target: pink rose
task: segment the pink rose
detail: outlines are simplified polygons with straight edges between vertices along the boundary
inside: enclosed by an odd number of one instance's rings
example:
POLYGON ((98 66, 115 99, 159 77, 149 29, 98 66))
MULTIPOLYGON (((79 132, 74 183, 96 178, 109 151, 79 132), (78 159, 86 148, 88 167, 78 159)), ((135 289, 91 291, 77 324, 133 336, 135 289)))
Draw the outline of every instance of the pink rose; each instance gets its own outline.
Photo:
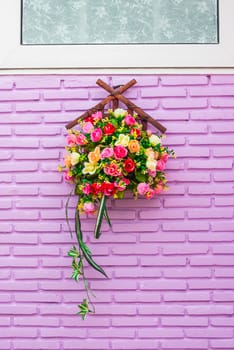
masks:
POLYGON ((159 171, 163 171, 165 168, 165 162, 161 159, 157 161, 156 169, 159 171))
POLYGON ((148 192, 150 188, 148 184, 146 183, 139 183, 137 187, 137 190, 140 195, 144 195, 148 192))
POLYGON ((131 126, 135 124, 136 123, 135 118, 128 114, 128 116, 127 114, 125 118, 124 119, 125 124, 126 122, 126 125, 131 126))
POLYGON ((113 148, 108 148, 108 147, 104 149, 103 150, 100 155, 101 160, 102 159, 107 158, 111 158, 113 156, 114 152, 113 153, 113 148))
POLYGON ((157 176, 156 175, 156 171, 151 171, 153 170, 148 169, 148 174, 153 177, 157 176))
POLYGON ((67 181, 73 181, 73 176, 70 176, 68 172, 65 172, 64 175, 64 179, 67 181))
POLYGON ((120 181, 116 182, 115 183, 115 187, 116 187, 118 191, 124 191, 129 184, 130 184, 130 180, 126 178, 121 178, 120 181))
POLYGON ((92 189, 91 185, 90 184, 86 184, 84 188, 82 190, 83 193, 88 195, 89 194, 91 193, 92 189))
POLYGON ((119 160, 120 159, 124 158, 127 154, 128 153, 127 149, 123 146, 121 145, 117 145, 119 146, 115 146, 114 149, 114 157, 119 160))
POLYGON ((94 128, 93 124, 89 121, 87 122, 83 125, 83 132, 86 133, 90 133, 94 128))
POLYGON ((163 189, 163 185, 160 183, 158 184, 157 185, 154 190, 155 193, 156 194, 160 194, 161 193, 163 189))
POLYGON ((98 111, 94 113, 90 116, 95 120, 99 120, 102 119, 102 112, 100 111, 98 111))
POLYGON ((72 147, 76 145, 77 139, 76 135, 72 134, 70 134, 66 137, 66 141, 69 147, 72 147))
POLYGON ((153 189, 149 189, 145 194, 145 197, 148 199, 150 199, 154 196, 155 192, 153 189))
POLYGON ((152 135, 152 132, 149 128, 147 131, 147 135, 150 136, 152 135))
POLYGON ((100 128, 96 128, 91 134, 91 139, 93 142, 97 142, 101 140, 100 139, 102 138, 102 130, 100 128))
POLYGON ((167 162, 168 158, 168 154, 167 153, 163 153, 160 159, 165 163, 167 162))
POLYGON ((104 168, 105 175, 106 174, 110 176, 120 176, 121 174, 121 172, 120 172, 118 167, 117 164, 113 163, 114 164, 107 164, 104 168))
POLYGON ((95 211, 95 207, 94 203, 90 202, 85 202, 83 205, 83 209, 86 214, 93 214, 95 211))
POLYGON ((86 137, 82 134, 80 133, 77 137, 76 143, 81 146, 86 144, 87 142, 87 141, 86 137))

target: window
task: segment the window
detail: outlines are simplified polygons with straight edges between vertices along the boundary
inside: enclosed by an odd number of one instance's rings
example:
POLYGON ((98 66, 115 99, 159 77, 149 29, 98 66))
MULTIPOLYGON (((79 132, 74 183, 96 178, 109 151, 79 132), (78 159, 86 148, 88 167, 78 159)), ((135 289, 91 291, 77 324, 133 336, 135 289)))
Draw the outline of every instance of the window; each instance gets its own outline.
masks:
POLYGON ((227 0, 104 0, 13 0, 0 2, 0 68, 128 68, 163 68, 194 67, 234 67, 234 44, 232 39, 234 28, 233 14, 234 10, 234 1, 227 0))

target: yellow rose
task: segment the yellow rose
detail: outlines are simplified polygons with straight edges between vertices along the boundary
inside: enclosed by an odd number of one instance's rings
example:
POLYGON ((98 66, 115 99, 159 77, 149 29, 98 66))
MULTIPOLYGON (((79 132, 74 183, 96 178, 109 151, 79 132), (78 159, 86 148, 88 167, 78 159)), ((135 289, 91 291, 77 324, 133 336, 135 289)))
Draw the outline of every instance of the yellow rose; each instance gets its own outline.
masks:
POLYGON ((149 138, 150 143, 154 146, 156 146, 156 145, 161 143, 161 139, 156 135, 152 134, 149 138))
POLYGON ((71 155, 71 165, 74 166, 75 165, 79 162, 80 154, 76 152, 72 152, 71 155))
POLYGON ((146 149, 145 153, 149 160, 150 157, 150 159, 154 159, 154 150, 153 152, 152 148, 147 148, 149 149, 146 149))
POLYGON ((130 140, 128 144, 128 148, 131 153, 138 153, 140 150, 140 146, 138 141, 136 140, 130 140))
POLYGON ((85 162, 84 165, 84 167, 82 171, 83 174, 89 174, 93 175, 96 171, 97 167, 97 164, 95 163, 91 163, 85 162))
POLYGON ((156 170, 157 161, 153 159, 149 158, 148 159, 146 163, 146 166, 149 170, 154 171, 156 170))
POLYGON ((117 141, 115 143, 116 147, 118 145, 123 145, 121 146, 127 147, 130 140, 129 136, 128 135, 120 134, 117 141))
POLYGON ((97 146, 94 151, 89 153, 88 156, 89 162, 92 163, 97 163, 99 161, 100 157, 100 148, 101 147, 97 146))

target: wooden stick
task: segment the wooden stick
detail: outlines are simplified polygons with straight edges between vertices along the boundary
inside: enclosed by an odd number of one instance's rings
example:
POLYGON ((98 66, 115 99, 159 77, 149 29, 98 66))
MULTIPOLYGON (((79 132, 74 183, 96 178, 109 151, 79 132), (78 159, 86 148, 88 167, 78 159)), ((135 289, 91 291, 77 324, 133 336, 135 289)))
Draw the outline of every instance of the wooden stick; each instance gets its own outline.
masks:
POLYGON ((124 85, 120 86, 119 88, 115 89, 111 87, 103 81, 100 79, 99 78, 96 82, 97 86, 98 85, 110 93, 111 93, 111 95, 115 96, 119 94, 121 94, 131 87, 138 82, 134 79, 133 79, 124 85))
POLYGON ((145 112, 139 107, 137 106, 125 97, 120 94, 117 94, 116 96, 116 91, 100 79, 98 79, 97 84, 103 88, 107 91, 112 94, 115 94, 116 99, 117 98, 126 105, 129 109, 133 110, 145 121, 150 123, 163 133, 167 130, 166 129, 162 124, 155 120, 149 115, 145 112))

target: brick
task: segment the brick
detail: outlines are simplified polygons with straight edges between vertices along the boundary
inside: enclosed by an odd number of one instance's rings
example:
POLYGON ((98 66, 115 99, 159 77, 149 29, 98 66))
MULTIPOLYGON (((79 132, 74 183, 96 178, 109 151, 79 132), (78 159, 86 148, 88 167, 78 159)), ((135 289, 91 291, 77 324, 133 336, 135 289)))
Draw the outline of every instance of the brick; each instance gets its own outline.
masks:
POLYGON ((42 338, 85 338, 86 332, 84 329, 70 328, 69 329, 63 328, 59 327, 61 328, 42 328, 40 332, 42 338))
POLYGON ((226 316, 228 317, 221 317, 213 318, 211 317, 210 321, 212 326, 222 326, 220 327, 228 326, 233 327, 234 325, 234 318, 232 317, 226 316))
POLYGON ((225 159, 220 160, 216 159, 218 160, 199 160, 201 161, 195 160, 189 160, 188 163, 188 169, 232 169, 232 163, 233 163, 231 159, 229 161, 228 159, 224 160, 225 159))
POLYGON ((234 198, 229 196, 220 196, 215 198, 215 205, 218 206, 233 206, 234 204, 234 198))
POLYGON ((51 102, 39 102, 35 103, 31 102, 25 103, 27 102, 16 103, 16 112, 37 112, 56 111, 60 111, 61 109, 62 108, 60 103, 52 101, 54 102, 49 101, 51 102))
POLYGON ((213 294, 213 300, 216 302, 233 302, 234 300, 234 293, 233 291, 227 292, 214 291, 213 294))
POLYGON ((224 289, 222 290, 228 289, 232 289, 233 287, 233 282, 231 279, 213 280, 207 280, 203 279, 205 280, 192 280, 188 282, 189 288, 190 289, 198 289, 196 290, 209 289, 213 290, 216 289, 224 289))
POLYGON ((92 338, 133 338, 135 337, 135 330, 130 328, 114 328, 111 333, 109 330, 110 329, 90 329, 88 332, 88 336, 92 338))
POLYGON ((38 125, 35 129, 35 126, 26 126, 28 127, 22 126, 18 126, 16 127, 15 128, 15 134, 20 136, 23 135, 31 135, 29 136, 37 135, 35 136, 43 135, 41 136, 48 135, 52 136, 56 135, 60 135, 61 133, 61 129, 57 127, 53 127, 45 126, 39 127, 38 125))
MULTIPOLYGON (((84 111, 92 107, 93 103, 91 101, 87 100, 82 100, 76 101, 73 100, 69 101, 63 102, 63 107, 65 111, 84 111)), ((51 102, 51 101, 47 104, 50 105, 51 103, 55 103, 53 104, 58 105, 58 102, 51 102)), ((54 110, 56 110, 55 108, 54 110)))
POLYGON ((230 84, 234 84, 234 77, 233 75, 225 74, 220 74, 216 75, 212 75, 211 78, 211 82, 213 85, 222 84, 220 85, 230 84))
POLYGON ((8 136, 12 134, 12 129, 9 127, 5 127, 2 129, 0 129, 0 136, 8 136))
POLYGON ((186 302, 195 301, 199 302, 204 301, 210 301, 210 296, 208 292, 191 292, 191 290, 188 294, 188 292, 176 292, 164 293, 163 297, 164 301, 169 302, 186 302))
POLYGON ((1 315, 35 315, 37 311, 36 307, 32 306, 24 305, 16 306, 18 305, 0 305, 0 311, 1 315))
POLYGON ((168 246, 163 247, 163 255, 188 255, 199 254, 203 254, 207 253, 209 248, 208 247, 207 245, 198 245, 192 244, 194 245, 175 245, 171 246, 167 245, 168 246))
POLYGON ((17 200, 16 203, 16 208, 32 208, 30 209, 37 208, 61 208, 61 201, 57 200, 49 199, 24 199, 22 200, 17 200))
POLYGON ((179 305, 172 305, 168 306, 162 305, 140 305, 138 308, 138 310, 140 315, 180 315, 184 314, 184 307, 179 305))
POLYGON ((53 177, 49 176, 45 174, 34 174, 32 178, 31 174, 17 174, 16 177, 16 183, 51 183, 60 183, 62 179, 62 176, 59 174, 54 174, 53 177))
POLYGON ((9 339, 18 338, 36 338, 37 336, 37 330, 34 328, 30 327, 26 328, 19 327, 15 328, 11 328, 5 329, 7 328, 1 329, 0 330, 0 338, 11 338, 9 339))
POLYGON ((143 242, 184 242, 185 240, 185 234, 181 233, 164 233, 162 234, 142 234, 140 237, 140 241, 143 242))
POLYGON ((5 219, 14 220, 37 220, 39 217, 39 213, 36 211, 16 211, 11 210, 13 211, 1 211, 0 216, 0 220, 7 220, 5 219))
POLYGON ((18 340, 13 342, 14 346, 14 349, 19 350, 49 350, 47 349, 54 350, 59 350, 60 346, 60 344, 56 341, 46 340, 46 341, 39 339, 41 340, 21 340, 23 341, 18 340))
POLYGON ((138 350, 142 349, 146 350, 151 349, 157 349, 158 347, 158 341, 154 340, 141 340, 135 339, 133 340, 112 340, 112 349, 115 350, 138 350))
POLYGON ((184 88, 167 88, 161 87, 163 88, 145 88, 141 89, 141 97, 145 98, 154 97, 186 97, 186 89, 184 88))
POLYGON ((232 220, 228 221, 223 221, 213 222, 211 225, 212 227, 212 231, 221 232, 230 231, 234 231, 233 224, 232 220))
POLYGON ((0 349, 2 350, 6 350, 10 349, 11 345, 10 341, 6 341, 5 340, 1 341, 0 345, 0 349))
POLYGON ((39 316, 35 317, 29 316, 25 316, 27 317, 15 317, 14 320, 14 325, 17 326, 28 326, 47 327, 45 326, 55 327, 59 326, 59 320, 55 318, 45 317, 41 317, 39 316))
POLYGON ((134 224, 114 224, 113 227, 113 232, 117 233, 120 232, 157 232, 159 227, 157 223, 145 223, 139 222, 136 226, 135 222, 134 224))
POLYGON ((188 212, 188 217, 192 219, 199 218, 232 218, 233 216, 233 209, 229 208, 221 209, 211 208, 213 209, 189 209, 188 212))
POLYGON ((234 103, 233 98, 229 97, 221 97, 223 98, 218 97, 214 97, 212 98, 211 98, 210 102, 212 107, 219 108, 229 108, 234 107, 234 103))
POLYGON ((203 197, 195 198, 189 198, 183 197, 185 198, 179 198, 172 199, 174 198, 169 198, 164 200, 164 206, 167 207, 186 207, 184 208, 193 207, 210 207, 211 203, 211 200, 208 198, 203 197))
MULTIPOLYGON (((14 139, 5 138, 1 138, 0 143, 0 147, 3 148, 9 148, 7 149, 16 148, 37 148, 39 147, 39 143, 38 139, 34 138, 14 139)), ((21 150, 20 152, 22 152, 21 150)))
POLYGON ((153 257, 147 256, 148 257, 144 256, 146 257, 141 257, 141 265, 144 266, 185 266, 186 264, 186 258, 184 257, 173 257, 175 256, 165 257, 158 256, 151 258, 153 257))
POLYGON ((191 349, 195 350, 196 349, 208 349, 208 341, 206 340, 185 339, 184 339, 182 340, 164 340, 161 342, 162 346, 162 349, 173 349, 173 350, 177 349, 181 350, 183 349, 187 350, 191 349))
POLYGON ((77 90, 58 90, 44 91, 43 95, 45 100, 56 100, 69 99, 73 99, 77 100, 82 99, 87 99, 88 97, 88 91, 81 89, 77 90))
MULTIPOLYGON (((172 223, 163 223, 163 230, 166 231, 208 231, 209 229, 209 223, 207 222, 187 221, 189 222, 183 221, 185 222, 178 223, 180 222, 172 223)), ((201 212, 202 212, 207 209, 202 209, 201 212)), ((198 209, 195 210, 198 211, 198 209)), ((200 217, 199 215, 198 217, 200 217)), ((202 217, 202 214, 201 215, 202 217)))
MULTIPOLYGON (((46 303, 50 304, 53 303, 57 303, 61 302, 61 297, 53 292, 51 293, 47 292, 49 293, 44 292, 42 293, 36 292, 38 293, 32 292, 34 293, 23 292, 25 293, 18 293, 14 295, 14 298, 16 302, 31 303, 46 303)), ((37 319, 36 317, 35 320, 37 319)))
POLYGON ((226 305, 219 306, 215 305, 207 305, 209 306, 203 305, 199 305, 201 306, 187 306, 186 309, 188 313, 188 315, 230 315, 233 313, 232 306, 226 305))
MULTIPOLYGON (((198 147, 193 147, 192 152, 192 157, 203 158, 208 158, 210 155, 210 151, 208 148, 198 147)), ((176 157, 179 158, 191 158, 191 149, 187 148, 181 148, 177 147, 176 152, 176 157)))
POLYGON ((119 317, 114 317, 112 320, 112 325, 118 327, 128 327, 147 326, 156 326, 158 323, 158 319, 154 317, 142 316, 141 317, 135 316, 124 316, 126 315, 119 317))
POLYGON ((38 89, 47 88, 45 89, 52 88, 59 88, 60 86, 60 79, 59 77, 45 76, 47 75, 43 76, 36 77, 38 76, 30 77, 17 77, 15 81, 16 89, 38 89))
POLYGON ((206 108, 207 106, 207 99, 203 98, 199 98, 187 99, 180 98, 182 99, 166 99, 162 101, 162 104, 163 108, 168 109, 183 109, 202 108, 206 108))
POLYGON ((181 329, 176 329, 174 328, 170 329, 156 328, 158 329, 152 328, 148 328, 144 329, 139 329, 138 333, 138 337, 141 338, 183 338, 183 330, 181 329))
POLYGON ((119 267, 118 269, 115 273, 115 277, 118 278, 128 277, 129 278, 136 278, 155 277, 153 278, 160 277, 162 275, 160 271, 154 268, 150 269, 152 268, 147 267, 143 269, 134 267, 135 268, 129 267, 120 269, 119 267))
POLYGON ((190 97, 191 96, 234 96, 233 87, 225 86, 211 86, 207 87, 191 87, 189 90, 190 97))
POLYGON ((218 246, 213 246, 212 249, 213 254, 234 254, 234 245, 216 245, 218 246))
POLYGON ((196 195, 203 195, 222 194, 231 194, 233 193, 233 189, 231 185, 229 185, 209 184, 209 186, 205 186, 201 184, 202 185, 190 185, 188 190, 189 194, 196 195))
POLYGON ((39 168, 38 167, 37 163, 21 162, 20 163, 14 162, 9 162, 1 164, 0 171, 1 172, 18 172, 35 171, 39 168))
POLYGON ((48 246, 50 247, 42 246, 38 246, 36 247, 14 247, 13 251, 13 255, 16 256, 24 256, 47 255, 52 255, 54 256, 59 255, 60 251, 58 247, 48 246))
POLYGON ((189 144, 192 145, 233 145, 234 143, 234 138, 230 135, 225 135, 225 138, 220 137, 215 135, 216 136, 211 136, 201 137, 203 138, 196 136, 189 136, 189 144))
POLYGON ((139 246, 134 246, 126 244, 124 246, 120 245, 118 246, 114 246, 112 249, 112 253, 115 255, 141 255, 158 254, 158 247, 154 245, 150 244, 142 244, 139 246))
POLYGON ((161 322, 163 326, 168 326, 172 327, 173 326, 177 327, 179 326, 184 327, 197 326, 201 327, 206 326, 208 326, 208 318, 202 317, 192 317, 184 316, 180 316, 178 317, 162 317, 162 321, 161 322))
POLYGON ((217 121, 224 120, 233 120, 234 118, 234 112, 231 110, 222 110, 222 113, 219 113, 221 112, 217 110, 207 109, 208 110, 198 111, 191 111, 190 115, 192 120, 219 120, 217 121))
POLYGON ((12 91, 8 92, 1 92, 0 97, 0 101, 14 101, 35 100, 39 100, 40 98, 39 93, 32 91, 31 92, 27 91, 28 92, 20 91, 12 91))
MULTIPOLYGON (((117 291, 114 296, 114 300, 117 302, 130 302, 149 303, 158 303, 161 301, 161 297, 159 293, 155 293, 155 291, 151 292, 146 292, 142 293, 141 291, 139 292, 134 292, 132 291, 126 292, 117 291)), ((145 276, 147 275, 143 273, 142 275, 145 276)), ((153 276, 153 274, 150 275, 153 276)))
POLYGON ((165 75, 160 78, 163 86, 172 85, 178 86, 181 85, 204 85, 208 84, 208 78, 204 75, 183 75, 185 76, 179 75, 181 76, 175 75, 165 75))
POLYGON ((85 341, 83 340, 76 340, 75 342, 72 340, 64 340, 63 344, 64 350, 70 350, 74 349, 75 350, 81 348, 79 349, 86 350, 96 350, 98 346, 98 349, 107 350, 109 349, 109 342, 108 340, 100 339, 99 340, 95 339, 86 339, 85 341))
POLYGON ((17 160, 23 160, 34 159, 32 160, 43 159, 47 160, 50 159, 59 159, 59 152, 56 150, 44 151, 46 150, 34 151, 26 150, 24 151, 18 151, 18 150, 14 152, 14 158, 17 160))
POLYGON ((211 127, 212 134, 213 133, 233 133, 234 131, 234 126, 232 122, 228 123, 227 121, 225 124, 221 123, 213 124, 211 127))
POLYGON ((193 172, 185 173, 181 172, 180 174, 171 172, 168 177, 169 183, 171 178, 172 180, 170 181, 183 182, 197 182, 201 183, 206 182, 204 183, 210 182, 210 174, 206 172, 200 173, 191 173, 193 172))
POLYGON ((233 339, 217 339, 215 340, 211 340, 211 345, 213 349, 223 349, 221 350, 228 349, 233 349, 233 339))
POLYGON ((140 282, 140 289, 143 290, 185 290, 186 288, 186 282, 181 280, 161 280, 163 279, 159 280, 160 281, 155 280, 140 282))
POLYGON ((185 335, 190 338, 207 338, 205 339, 212 338, 232 338, 233 333, 231 329, 220 328, 218 333, 216 328, 212 328, 202 329, 195 328, 191 329, 186 329, 185 331, 185 335))
POLYGON ((145 211, 141 211, 139 214, 140 219, 152 219, 156 220, 169 219, 183 219, 185 216, 184 210, 177 210, 173 209, 171 210, 165 209, 156 212, 155 210, 153 211, 149 210, 145 211))
MULTIPOLYGON (((14 227, 16 232, 33 232, 31 231, 38 232, 59 232, 60 230, 60 224, 51 222, 38 222, 36 226, 35 225, 34 223, 30 223, 26 222, 27 223, 15 223, 14 227)), ((54 238, 55 240, 55 237, 54 238)))
POLYGON ((0 103, 0 113, 7 113, 12 111, 12 108, 11 104, 7 103, 0 103))
POLYGON ((225 255, 221 255, 217 256, 206 256, 200 257, 194 256, 190 257, 190 261, 191 265, 202 265, 206 266, 215 265, 225 265, 223 266, 230 265, 234 265, 234 257, 225 255))
MULTIPOLYGON (((79 88, 96 87, 96 81, 97 77, 94 77, 89 75, 84 76, 86 75, 77 76, 77 75, 73 77, 69 77, 69 76, 64 78, 64 87, 67 88, 79 88)), ((98 77, 107 83, 109 83, 109 79, 105 76, 98 76, 98 77)), ((118 83, 116 81, 114 85, 118 85, 118 83)), ((127 79, 126 83, 128 81, 127 79)), ((122 85, 122 80, 121 83, 122 85)))
POLYGON ((1 317, 0 320, 0 326, 10 326, 10 317, 1 317))
POLYGON ((184 268, 180 269, 169 268, 167 269, 163 269, 163 275, 167 278, 198 278, 211 277, 211 270, 207 268, 203 268, 199 267, 200 268, 194 268, 190 267, 187 269, 184 268))

